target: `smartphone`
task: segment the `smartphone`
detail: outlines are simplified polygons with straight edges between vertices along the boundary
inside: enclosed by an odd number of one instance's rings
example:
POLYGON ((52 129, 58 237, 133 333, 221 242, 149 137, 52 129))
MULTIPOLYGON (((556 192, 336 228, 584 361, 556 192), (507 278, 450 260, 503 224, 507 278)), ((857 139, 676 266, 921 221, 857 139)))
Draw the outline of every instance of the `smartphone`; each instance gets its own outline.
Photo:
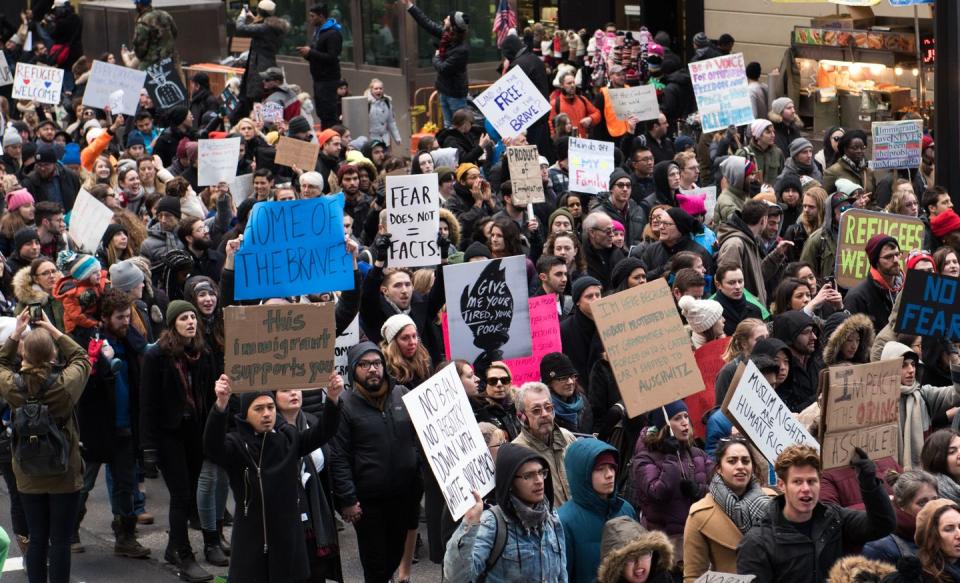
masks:
POLYGON ((824 286, 829 285, 836 289, 835 278, 835 276, 829 276, 825 278, 824 282, 824 286))
POLYGON ((42 308, 40 304, 31 304, 28 306, 30 321, 33 322, 43 321, 43 317, 42 308))

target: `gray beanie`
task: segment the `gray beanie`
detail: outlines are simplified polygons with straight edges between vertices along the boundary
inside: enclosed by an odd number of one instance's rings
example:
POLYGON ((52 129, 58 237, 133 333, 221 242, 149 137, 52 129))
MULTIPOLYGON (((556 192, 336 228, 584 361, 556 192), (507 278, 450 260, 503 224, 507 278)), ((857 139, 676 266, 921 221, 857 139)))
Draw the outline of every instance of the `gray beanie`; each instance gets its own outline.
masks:
POLYGON ((789 148, 790 156, 794 157, 803 150, 807 148, 813 149, 812 143, 806 138, 801 137, 795 139, 789 144, 789 148))
POLYGON ((786 107, 793 104, 793 101, 788 97, 781 97, 774 100, 771 105, 771 111, 777 115, 781 115, 786 107))
POLYGON ((111 265, 109 271, 111 287, 123 292, 129 292, 138 285, 144 282, 144 273, 129 260, 124 260, 111 265))
POLYGON ((3 133, 2 140, 2 147, 5 148, 9 146, 22 145, 23 141, 18 131, 13 126, 9 126, 3 133))

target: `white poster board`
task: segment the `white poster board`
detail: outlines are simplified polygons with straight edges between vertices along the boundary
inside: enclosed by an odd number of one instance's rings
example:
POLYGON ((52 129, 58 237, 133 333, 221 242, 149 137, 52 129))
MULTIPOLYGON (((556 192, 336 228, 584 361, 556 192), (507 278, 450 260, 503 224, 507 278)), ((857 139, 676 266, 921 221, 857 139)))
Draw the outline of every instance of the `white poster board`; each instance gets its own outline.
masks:
POLYGON ((342 333, 338 335, 335 341, 334 363, 338 374, 344 377, 347 377, 348 361, 347 353, 350 347, 360 343, 359 315, 357 315, 342 333))
POLYGON ((750 583, 755 579, 755 575, 748 575, 724 573, 711 571, 708 571, 701 576, 693 583, 750 583))
POLYGON ((146 79, 146 72, 131 68, 114 65, 101 61, 94 61, 83 96, 82 105, 100 109, 111 104, 112 114, 135 115, 139 104, 140 91, 144 86, 146 79), (118 91, 122 92, 119 95, 120 108, 114 107, 115 103, 111 103, 111 98, 118 91))
POLYGON ((440 198, 437 173, 386 177, 386 189, 387 231, 393 236, 387 264, 391 267, 411 267, 440 265, 441 255, 437 241, 439 230, 439 210, 440 198))
POLYGON ((519 67, 515 67, 474 99, 475 104, 503 138, 513 138, 528 128, 534 123, 549 112, 549 104, 542 94, 519 67))
POLYGON ((64 73, 63 69, 38 65, 30 65, 22 63, 17 63, 15 73, 14 86, 12 92, 12 98, 17 99, 55 105, 60 103, 61 93, 64 73))
POLYGON ((614 146, 612 142, 575 138, 570 138, 568 158, 569 166, 570 191, 595 194, 609 191, 609 177, 614 169, 614 146))
POLYGON ((472 492, 477 491, 481 497, 494 488, 494 463, 480 431, 458 373, 456 363, 451 363, 402 397, 408 413, 417 432, 423 452, 439 485, 453 519, 458 521, 475 503, 472 492))
POLYGON ((114 218, 114 212, 94 197, 86 189, 81 188, 77 195, 70 217, 69 233, 71 238, 85 251, 89 253, 95 253, 107 228, 114 218))
POLYGON ((626 120, 632 115, 643 121, 657 119, 660 114, 660 109, 656 89, 653 85, 642 85, 637 87, 621 88, 609 88, 608 92, 614 111, 619 119, 626 120))
POLYGON ((702 126, 704 132, 711 132, 724 129, 732 125, 737 126, 749 124, 754 119, 745 70, 743 55, 738 53, 700 61, 688 64, 702 126))
POLYGON ((10 69, 3 51, 0 51, 0 87, 11 85, 14 81, 14 77, 13 73, 10 69))
POLYGON ((233 198, 234 205, 238 205, 248 198, 253 194, 253 173, 236 176, 232 181, 229 181, 230 185, 230 192, 233 198))
POLYGON ((235 177, 240 155, 240 140, 242 139, 238 136, 233 138, 221 139, 200 139, 198 145, 198 186, 206 186, 223 181, 232 183, 235 177))

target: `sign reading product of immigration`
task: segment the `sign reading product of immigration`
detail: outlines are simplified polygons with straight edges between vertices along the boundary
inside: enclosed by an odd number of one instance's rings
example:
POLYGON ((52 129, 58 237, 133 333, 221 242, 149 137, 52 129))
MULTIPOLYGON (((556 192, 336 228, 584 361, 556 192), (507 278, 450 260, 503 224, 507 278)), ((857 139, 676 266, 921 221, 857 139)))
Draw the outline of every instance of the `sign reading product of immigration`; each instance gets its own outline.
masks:
POLYGON ((595 302, 592 309, 598 331, 622 395, 629 416, 633 417, 703 390, 704 383, 692 352, 689 337, 677 312, 670 289, 664 278, 611 295, 595 302))
POLYGON ((60 103, 64 71, 63 69, 38 65, 30 65, 22 63, 16 63, 15 75, 12 92, 12 98, 22 100, 55 105, 60 103))
POLYGON ((958 302, 958 287, 959 279, 916 270, 912 270, 907 273, 905 286, 902 292, 895 328, 898 333, 905 333, 913 335, 945 337, 954 342, 960 341, 960 302, 958 302))
POLYGON ((607 90, 614 110, 618 119, 627 120, 630 116, 634 116, 640 121, 656 119, 661 115, 655 85, 642 85, 637 87, 621 88, 611 88, 607 90))
POLYGON ((514 67, 474 99, 475 104, 503 138, 513 138, 520 134, 549 112, 549 104, 542 94, 519 67, 514 67))
POLYGON ((569 190, 579 192, 597 194, 609 191, 609 178, 614 168, 614 146, 612 142, 575 138, 570 138, 568 156, 570 185, 569 190))
POLYGON ((331 373, 336 372, 334 361, 335 331, 335 305, 330 303, 246 306, 229 306, 224 309, 225 371, 231 380, 233 392, 268 391, 291 389, 316 389, 326 386, 331 373))
POLYGON ((691 63, 689 67, 703 132, 711 132, 721 130, 731 126, 747 125, 754 119, 746 76, 743 55, 739 53, 691 63))
POLYGON ((391 246, 389 250, 388 263, 389 267, 414 267, 439 265, 441 261, 441 252, 437 242, 439 230, 439 209, 440 197, 437 173, 385 177, 386 185, 387 230, 391 237, 391 246))
POLYGON ((83 95, 82 104, 94 108, 102 109, 109 104, 112 114, 135 115, 139 104, 140 91, 144 86, 146 79, 146 72, 131 68, 114 65, 101 61, 94 61, 83 95), (111 96, 115 95, 119 90, 119 108, 116 103, 111 103, 111 96))
POLYGON ((837 284, 845 288, 851 288, 866 278, 870 270, 870 264, 865 249, 867 243, 872 236, 878 234, 889 235, 898 241, 901 252, 901 268, 905 270, 905 263, 909 251, 923 248, 924 224, 919 218, 860 209, 851 209, 844 212, 840 217, 839 238, 836 253, 835 275, 837 284))
POLYGON ((528 145, 526 146, 512 146, 507 148, 508 165, 512 190, 512 204, 516 207, 522 207, 530 203, 540 203, 545 202, 545 198, 539 163, 539 153, 536 145, 528 145))
POLYGON ((921 160, 923 131, 921 120, 902 120, 904 121, 876 122, 872 123, 873 159, 869 162, 871 169, 897 169, 906 168, 915 169, 919 168, 921 160))

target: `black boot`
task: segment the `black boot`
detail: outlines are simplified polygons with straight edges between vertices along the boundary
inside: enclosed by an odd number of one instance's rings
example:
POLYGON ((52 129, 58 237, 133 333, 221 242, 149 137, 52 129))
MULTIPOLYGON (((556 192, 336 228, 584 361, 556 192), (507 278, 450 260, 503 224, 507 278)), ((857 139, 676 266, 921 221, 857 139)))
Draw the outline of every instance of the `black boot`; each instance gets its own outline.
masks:
POLYGON ((220 542, 219 544, 222 551, 225 556, 228 557, 231 555, 231 547, 229 541, 223 533, 223 529, 225 525, 226 520, 222 520, 217 522, 217 531, 220 542))
POLYGON ((116 515, 112 524, 116 539, 114 550, 114 554, 132 558, 145 558, 149 556, 151 551, 140 544, 136 537, 135 532, 137 517, 132 515, 127 517, 116 515))
POLYGON ((191 549, 188 547, 177 551, 166 550, 165 559, 175 565, 177 569, 179 577, 183 580, 192 583, 204 583, 213 579, 212 575, 199 566, 191 549))
POLYGON ((213 565, 222 567, 228 565, 229 563, 220 546, 220 536, 218 532, 214 530, 203 530, 204 546, 204 553, 206 561, 213 565))
POLYGON ((85 516, 86 510, 85 506, 82 506, 77 516, 73 533, 71 537, 71 553, 81 553, 85 552, 85 548, 80 540, 79 533, 80 524, 85 516))
POLYGON ((233 526, 233 516, 230 512, 228 508, 225 508, 224 511, 223 526, 233 526))

